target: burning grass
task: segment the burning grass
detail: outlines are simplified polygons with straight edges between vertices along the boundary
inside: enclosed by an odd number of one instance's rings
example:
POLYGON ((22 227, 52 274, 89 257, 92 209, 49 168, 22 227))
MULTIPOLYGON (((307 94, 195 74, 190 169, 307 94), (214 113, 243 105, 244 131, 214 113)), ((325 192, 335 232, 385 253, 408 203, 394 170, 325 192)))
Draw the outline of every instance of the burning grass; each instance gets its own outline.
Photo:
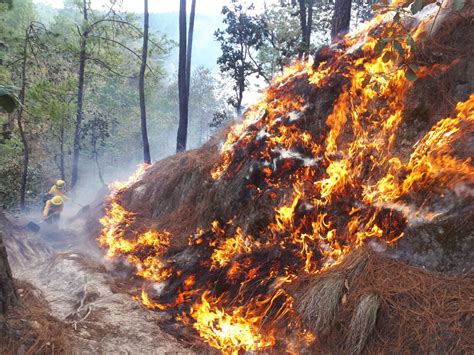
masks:
MULTIPOLYGON (((463 143, 471 140, 474 132, 474 95, 461 93, 447 111, 436 103, 424 113, 431 117, 417 133, 404 134, 404 125, 416 115, 417 109, 409 109, 410 95, 418 90, 427 91, 432 78, 451 80, 450 73, 464 62, 457 59, 442 64, 420 63, 419 81, 411 82, 405 75, 407 62, 416 60, 413 54, 398 55, 392 60, 385 60, 388 46, 380 56, 373 49, 378 33, 388 30, 378 18, 367 31, 348 38, 328 55, 317 54, 314 63, 298 63, 291 67, 268 88, 263 99, 248 110, 243 121, 231 128, 223 145, 220 158, 216 160, 213 146, 171 158, 145 173, 142 179, 133 179, 110 196, 99 241, 108 251, 108 257, 124 257, 150 285, 144 288, 141 300, 150 308, 164 311, 194 331, 211 346, 226 353, 269 350, 298 352, 313 343, 337 353, 347 350, 336 347, 344 338, 357 353, 368 347, 378 352, 389 349, 426 351, 431 348, 426 339, 436 336, 443 338, 445 330, 429 322, 441 321, 451 332, 451 320, 444 324, 440 314, 456 304, 458 315, 466 313, 466 305, 453 294, 434 305, 427 286, 441 287, 441 280, 459 291, 459 279, 437 278, 369 254, 353 253, 370 242, 386 249, 394 249, 413 223, 429 224, 450 210, 464 206, 474 188, 474 169, 463 143), (392 333, 377 323, 381 315, 390 318, 393 311, 407 330, 394 326, 398 333, 392 333), (300 298, 288 291, 291 285, 312 278, 319 281, 300 298), (382 272, 377 266, 391 271, 381 279, 372 279, 373 289, 358 294, 354 291, 382 272), (387 294, 388 284, 398 284, 398 294, 387 294), (420 283, 416 286, 403 284, 411 277, 420 283), (410 138, 403 152, 396 144, 410 138), (418 311, 429 312, 427 316, 413 317, 418 311), (377 338, 377 345, 371 345, 371 338, 377 338), (410 330, 420 332, 415 336, 409 335, 410 330), (418 348, 413 338, 426 348, 418 348), (400 333, 411 339, 401 340, 400 333)), ((411 33, 420 39, 425 22, 412 22, 411 33)), ((452 338, 436 343, 449 351, 452 338)), ((458 349, 469 347, 464 331, 458 349)), ((407 31, 396 26, 390 31, 407 31)))

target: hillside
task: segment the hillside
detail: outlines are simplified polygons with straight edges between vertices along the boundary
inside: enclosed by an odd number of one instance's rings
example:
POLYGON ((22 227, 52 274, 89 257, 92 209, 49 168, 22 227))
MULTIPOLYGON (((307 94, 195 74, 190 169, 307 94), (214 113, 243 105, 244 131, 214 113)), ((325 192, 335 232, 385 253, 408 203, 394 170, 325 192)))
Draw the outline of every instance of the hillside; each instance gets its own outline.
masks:
MULTIPOLYGON (((48 142, 53 148, 47 157, 60 165, 72 159, 73 150, 95 153, 96 167, 92 170, 81 161, 82 184, 74 186, 63 164, 61 177, 48 165, 42 166, 48 180, 43 182, 56 196, 48 196, 45 206, 26 203, 23 210, 0 210, 0 354, 104 353, 157 354, 474 354, 474 102, 474 8, 470 2, 452 1, 441 3, 403 0, 380 6, 368 25, 337 39, 329 46, 313 51, 308 47, 267 86, 260 99, 198 149, 177 153, 155 163, 140 165, 127 181, 95 186, 91 174, 100 169, 97 148, 110 132, 120 148, 107 165, 117 177, 129 175, 130 151, 142 152, 138 101, 123 101, 138 88, 129 78, 110 78, 95 66, 75 85, 77 58, 62 50, 64 43, 36 46, 32 38, 26 37, 18 53, 22 55, 22 90, 17 100, 13 89, 3 85, 1 105, 18 129, 2 134, 9 162, 20 170, 18 176, 8 171, 5 177, 22 181, 23 196, 30 185, 43 190, 34 179, 33 162, 39 166, 48 159, 37 159, 48 142), (87 105, 98 110, 98 114, 75 106, 76 89, 85 89, 87 105), (82 136, 83 149, 71 140, 95 124, 90 141, 82 136), (45 145, 41 150, 31 134, 39 135, 45 145), (46 107, 36 108, 40 97, 46 107), (82 114, 89 117, 80 128, 82 114), (113 117, 101 113, 105 108, 113 117)), ((148 107, 150 143, 157 149, 174 146, 174 125, 154 126, 168 118, 152 108, 167 107, 171 118, 178 115, 179 103, 167 78, 157 83, 155 100, 148 107)), ((89 18, 106 15, 99 23, 122 23, 115 13, 89 12, 83 1, 84 28, 83 55, 102 54, 102 40, 89 33, 89 18)), ((219 19, 200 16, 197 24, 203 37, 196 37, 197 60, 213 64, 212 34, 219 19)), ((202 85, 202 93, 189 108, 206 122, 218 104, 210 86, 202 85)), ((152 15, 152 26, 176 38, 177 13, 152 15)), ((18 27, 19 35, 49 30, 30 21, 38 15, 51 19, 55 12, 45 8, 37 13, 32 11, 18 27)), ((61 18, 66 22, 82 15, 79 9, 61 18)), ((308 45, 302 25, 300 46, 308 45)), ((334 9, 335 18, 343 19, 345 11, 334 9)), ((15 201, 18 187, 7 190, 15 201)), ((304 13, 306 1, 294 4, 304 13)), ((71 26, 66 34, 74 35, 78 28, 71 26)), ((188 125, 189 139, 196 129, 188 125)), ((346 32, 335 28, 334 35, 346 32)))
POLYGON ((173 156, 137 173, 128 183, 114 188, 107 204, 100 241, 110 257, 122 258, 134 268, 136 275, 144 279, 142 302, 151 309, 171 315, 168 326, 175 331, 180 323, 186 327, 179 334, 189 340, 198 336, 211 347, 226 352, 263 350, 334 353, 349 352, 472 352, 472 319, 468 316, 473 283, 474 169, 472 164, 474 133, 474 87, 471 9, 467 8, 460 17, 457 13, 439 17, 436 31, 430 30, 433 23, 414 19, 403 24, 417 40, 416 50, 411 53, 407 45, 387 60, 388 45, 380 54, 373 50, 379 36, 388 26, 378 17, 366 31, 349 37, 337 46, 317 52, 312 63, 299 63, 289 68, 267 89, 264 99, 246 112, 244 120, 230 128, 223 144, 217 137, 201 149, 173 156), (406 72, 417 63, 416 78, 406 72))

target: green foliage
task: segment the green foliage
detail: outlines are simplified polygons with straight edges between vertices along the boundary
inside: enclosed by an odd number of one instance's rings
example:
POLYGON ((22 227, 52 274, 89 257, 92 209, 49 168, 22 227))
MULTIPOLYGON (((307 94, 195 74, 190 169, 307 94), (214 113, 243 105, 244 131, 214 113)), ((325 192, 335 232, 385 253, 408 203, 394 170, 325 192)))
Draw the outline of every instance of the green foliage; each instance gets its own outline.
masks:
POLYGON ((395 40, 394 40, 392 44, 393 49, 402 57, 404 56, 404 49, 399 41, 395 40))
POLYGON ((379 39, 376 43, 374 47, 374 51, 378 54, 380 55, 386 46, 390 39, 386 38, 382 38, 384 39, 379 39))
POLYGON ((417 78, 417 74, 415 74, 419 71, 419 67, 416 64, 412 63, 410 64, 408 64, 405 72, 405 76, 408 80, 413 81, 415 81, 417 78))
MULTIPOLYGON (((400 67, 404 68, 405 72, 405 76, 408 80, 413 81, 417 79, 417 72, 419 71, 414 64, 408 63, 410 56, 416 49, 416 45, 413 38, 399 30, 397 23, 401 20, 400 16, 396 16, 393 20, 394 26, 386 26, 381 33, 381 38, 379 38, 375 44, 373 49, 376 54, 382 56, 382 61, 385 63, 392 61, 397 62, 400 67)), ((416 3, 415 10, 419 7, 416 3)), ((397 10, 398 15, 401 13, 397 10)), ((412 4, 412 9, 415 4, 412 4)))
POLYGON ((6 11, 11 10, 13 6, 13 0, 0 0, 0 13, 6 11))
POLYGON ((4 109, 6 112, 10 113, 14 111, 18 106, 18 99, 14 91, 14 89, 15 88, 2 85, 0 85, 0 107, 4 109))
POLYGON ((405 77, 410 81, 415 81, 417 78, 416 72, 415 72, 410 68, 408 68, 405 72, 405 77))
POLYGON ((263 45, 267 30, 261 18, 250 13, 253 9, 253 5, 245 8, 236 0, 232 0, 231 7, 224 6, 222 12, 224 16, 223 22, 227 27, 223 30, 216 30, 215 36, 221 47, 222 55, 218 58, 218 62, 221 72, 228 73, 235 82, 234 89, 235 94, 228 99, 228 103, 234 107, 239 111, 242 103, 242 96, 248 85, 248 77, 255 74, 258 77, 264 75, 264 71, 261 64, 256 61, 257 52, 263 45))
MULTIPOLYGON (((32 25, 35 30, 30 34, 26 65, 26 93, 22 121, 29 145, 30 161, 27 190, 27 200, 31 201, 41 196, 50 181, 61 176, 61 170, 65 171, 67 180, 71 164, 76 112, 77 77, 80 40, 78 29, 91 28, 87 50, 86 83, 84 106, 84 128, 82 132, 82 163, 88 165, 88 158, 98 158, 110 162, 118 162, 128 169, 140 154, 140 140, 138 118, 138 100, 136 76, 140 64, 136 54, 141 52, 141 31, 136 16, 112 11, 108 14, 91 9, 88 23, 83 23, 80 7, 83 1, 69 1, 63 9, 53 10, 38 3, 39 13, 46 15, 46 22, 40 22, 31 0, 14 0, 14 11, 4 12, 0 18, 0 42, 8 49, 1 52, 4 65, 0 65, 0 82, 7 82, 21 88, 23 55, 26 29, 32 25)), ((2 176, 0 180, 0 198, 7 207, 17 204, 22 165, 22 146, 19 139, 19 132, 14 127, 11 140, 0 141, 0 168, 2 176)), ((151 33, 146 89, 148 93, 157 91, 164 74, 164 61, 174 43, 162 35, 151 33)), ((1 86, 0 91, 0 104, 5 105, 8 110, 12 109, 11 89, 1 86)), ((157 121, 154 129, 158 130, 169 123, 161 123, 157 118, 157 106, 150 105, 149 115, 157 121)))
POLYGON ((0 208, 6 208, 15 205, 17 201, 17 192, 19 189, 19 184, 21 172, 21 144, 18 139, 14 138, 9 140, 0 142, 0 202, 1 200, 0 208))
MULTIPOLYGON (((295 1, 279 1, 277 2, 269 2, 262 14, 260 14, 266 29, 266 34, 264 42, 259 50, 257 59, 263 70, 265 77, 268 81, 277 73, 282 71, 284 67, 289 65, 297 59, 299 54, 302 41, 302 34, 300 22, 299 2, 295 1)), ((334 9, 334 1, 330 0, 312 0, 312 26, 310 52, 315 52, 317 49, 330 44, 330 40, 331 20, 334 9)), ((379 0, 352 0, 352 22, 368 21, 373 15, 372 6, 379 0)), ((305 5, 309 6, 310 2, 306 0, 305 5)))
MULTIPOLYGON (((414 15, 421 11, 424 7, 430 4, 432 2, 420 0, 416 0, 411 4, 410 9, 412 14, 414 15)), ((453 0, 451 5, 451 9, 454 11, 460 11, 464 8, 465 4, 465 0, 453 0)), ((442 2, 438 1, 436 2, 437 6, 441 7, 442 3, 442 2)))
POLYGON ((225 107, 222 100, 219 100, 217 93, 218 87, 218 83, 209 70, 203 67, 198 67, 193 72, 191 78, 190 104, 189 108, 190 116, 190 132, 189 136, 190 140, 190 146, 195 147, 199 146, 205 142, 211 136, 210 127, 210 123, 215 113, 225 111, 225 107))
MULTIPOLYGON (((379 55, 382 55, 382 60, 385 62, 398 60, 399 66, 405 68, 405 78, 410 81, 415 81, 417 78, 417 72, 419 71, 419 67, 414 63, 408 62, 407 55, 417 50, 416 44, 413 38, 396 29, 396 26, 387 26, 374 46, 374 52, 379 55), (390 49, 386 49, 388 45, 390 49)), ((410 4, 410 11, 412 15, 416 15, 418 13, 425 7, 432 3, 431 1, 423 0, 416 0, 410 4)), ((396 12, 392 22, 397 25, 401 22, 402 18, 401 14, 405 12, 399 4, 399 8, 395 8, 388 6, 383 10, 395 10, 396 12)), ((462 10, 465 4, 465 0, 454 0, 451 5, 452 11, 458 11, 462 10)), ((440 10, 441 10, 442 2, 437 1, 436 4, 439 8, 438 12, 435 17, 431 28, 433 29, 440 10)))
POLYGON ((299 28, 299 19, 294 15, 294 11, 292 8, 273 5, 266 10, 262 15, 262 20, 266 28, 266 38, 259 50, 257 59, 261 64, 266 78, 270 79, 278 72, 282 71, 284 67, 290 65, 293 60, 297 57, 299 48, 301 41, 301 34, 299 28))

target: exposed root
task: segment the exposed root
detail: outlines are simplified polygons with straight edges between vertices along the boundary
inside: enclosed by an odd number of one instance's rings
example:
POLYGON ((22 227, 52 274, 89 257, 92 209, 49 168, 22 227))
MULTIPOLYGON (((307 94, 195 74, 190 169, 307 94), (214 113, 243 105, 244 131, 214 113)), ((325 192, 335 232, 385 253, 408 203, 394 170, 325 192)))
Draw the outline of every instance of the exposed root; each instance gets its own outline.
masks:
POLYGON ((73 313, 69 314, 65 319, 70 320, 70 323, 76 332, 78 324, 85 321, 91 314, 93 309, 93 305, 86 305, 87 299, 89 295, 87 291, 87 283, 85 283, 84 288, 81 299, 77 308, 73 313))

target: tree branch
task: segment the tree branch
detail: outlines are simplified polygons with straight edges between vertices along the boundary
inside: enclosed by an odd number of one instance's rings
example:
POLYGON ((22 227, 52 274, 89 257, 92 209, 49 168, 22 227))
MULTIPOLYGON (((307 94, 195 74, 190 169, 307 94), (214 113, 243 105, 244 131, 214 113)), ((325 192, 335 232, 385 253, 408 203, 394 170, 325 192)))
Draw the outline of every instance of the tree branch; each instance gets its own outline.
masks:
POLYGON ((86 60, 90 60, 96 63, 102 67, 106 69, 112 73, 120 77, 129 79, 133 79, 137 77, 138 76, 130 76, 124 75, 112 69, 110 64, 106 62, 99 58, 91 57, 87 56, 89 57, 86 57, 86 60))
POLYGON ((250 50, 248 47, 247 52, 248 50, 248 55, 251 60, 256 67, 257 69, 257 74, 262 76, 267 83, 270 83, 271 81, 264 73, 261 67, 261 65, 259 65, 253 57, 250 52, 250 50))
MULTIPOLYGON (((137 32, 139 36, 143 37, 143 33, 141 29, 128 21, 122 19, 118 19, 102 18, 89 26, 89 32, 97 25, 104 22, 108 22, 121 24, 126 25, 132 28, 137 32)), ((159 44, 155 42, 154 42, 150 37, 149 42, 159 49, 164 51, 165 49, 159 44)))
MULTIPOLYGON (((141 62, 142 59, 140 55, 136 52, 127 46, 120 42, 113 39, 95 35, 92 35, 89 37, 94 38, 100 39, 102 40, 111 42, 120 46, 128 51, 138 58, 139 61, 141 62)), ((152 68, 147 64, 147 67, 154 76, 155 76, 155 74, 152 68)))

